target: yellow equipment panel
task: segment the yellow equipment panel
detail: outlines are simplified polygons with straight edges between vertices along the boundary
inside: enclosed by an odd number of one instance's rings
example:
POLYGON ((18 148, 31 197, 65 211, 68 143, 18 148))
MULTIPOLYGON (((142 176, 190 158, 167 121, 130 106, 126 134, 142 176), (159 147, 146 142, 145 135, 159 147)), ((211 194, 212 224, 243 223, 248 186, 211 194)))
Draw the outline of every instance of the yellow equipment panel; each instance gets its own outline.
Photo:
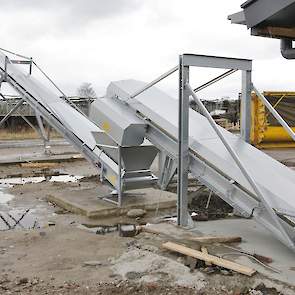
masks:
MULTIPOLYGON (((289 135, 284 129, 277 121, 269 112, 261 101, 254 92, 252 93, 251 110, 251 143, 259 148, 274 148, 295 147, 295 143, 289 135)), ((295 92, 264 92, 263 94, 282 117, 289 125, 295 132, 295 92)))

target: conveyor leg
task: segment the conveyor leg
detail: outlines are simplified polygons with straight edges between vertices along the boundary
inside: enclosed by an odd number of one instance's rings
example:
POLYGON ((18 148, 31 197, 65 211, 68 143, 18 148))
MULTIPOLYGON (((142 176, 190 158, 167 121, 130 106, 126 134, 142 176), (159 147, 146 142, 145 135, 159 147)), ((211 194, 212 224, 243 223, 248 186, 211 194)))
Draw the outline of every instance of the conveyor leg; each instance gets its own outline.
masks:
POLYGON ((251 119, 251 87, 252 89, 251 80, 251 71, 247 70, 248 71, 244 70, 243 72, 242 70, 242 83, 241 104, 241 109, 240 111, 241 115, 240 122, 241 138, 250 144, 251 119))
POLYGON ((162 152, 159 153, 159 177, 158 184, 162 190, 165 190, 169 184, 173 176, 175 175, 177 167, 177 162, 173 159, 166 153, 162 151, 162 152))
POLYGON ((188 140, 189 136, 189 94, 185 87, 189 80, 189 66, 183 66, 182 57, 180 55, 179 66, 179 93, 178 134, 178 175, 177 198, 177 224, 181 226, 187 226, 189 222, 188 207, 188 183, 189 161, 189 144, 188 140))
POLYGON ((43 121, 41 115, 37 112, 35 113, 36 117, 40 132, 39 132, 43 140, 44 144, 44 150, 45 154, 49 154, 50 152, 48 142, 49 142, 49 138, 47 134, 46 133, 43 123, 43 121))

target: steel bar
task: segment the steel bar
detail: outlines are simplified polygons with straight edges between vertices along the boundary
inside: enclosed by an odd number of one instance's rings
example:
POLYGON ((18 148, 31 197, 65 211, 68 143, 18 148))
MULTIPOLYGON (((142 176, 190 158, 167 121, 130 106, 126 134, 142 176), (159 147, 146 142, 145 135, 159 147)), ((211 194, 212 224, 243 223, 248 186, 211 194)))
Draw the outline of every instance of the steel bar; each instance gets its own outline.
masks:
POLYGON ((15 228, 20 222, 27 214, 30 210, 31 209, 27 209, 18 220, 14 225, 12 228, 15 228))
POLYGON ((26 64, 30 65, 31 63, 31 61, 29 60, 11 60, 9 61, 13 64, 26 64))
POLYGON ((31 58, 18 54, 13 52, 2 48, 0 48, 0 50, 11 54, 25 59, 29 59, 31 58))
POLYGON ((222 142, 229 153, 232 157, 242 173, 253 189, 257 195, 272 219, 276 224, 281 234, 289 246, 290 248, 294 248, 294 243, 289 236, 280 222, 277 216, 270 205, 269 206, 269 201, 266 195, 264 195, 250 174, 247 169, 241 161, 239 157, 223 135, 219 127, 211 116, 210 114, 201 101, 196 95, 190 85, 186 82, 186 87, 190 92, 193 98, 198 105, 202 112, 209 122, 211 126, 214 130, 222 142))
POLYGON ((15 223, 18 223, 18 225, 24 229, 25 227, 19 222, 17 221, 19 220, 16 220, 8 211, 7 214, 15 223))
POLYGON ((42 134, 29 120, 24 116, 20 114, 18 115, 34 130, 38 133, 41 138, 43 138, 42 135, 42 134))
POLYGON ((47 137, 47 136, 43 123, 42 119, 39 113, 37 112, 35 112, 36 117, 37 121, 40 131, 41 134, 44 141, 47 142, 50 140, 47 137))
POLYGON ((3 124, 13 113, 14 112, 23 104, 24 100, 25 99, 22 99, 10 110, 0 122, 0 126, 4 125, 3 124))
POLYGON ((146 85, 142 88, 138 90, 131 95, 130 96, 131 99, 134 98, 143 92, 150 88, 170 75, 178 70, 178 66, 175 66, 175 67, 171 69, 167 72, 163 74, 151 82, 146 85))
POLYGON ((3 222, 7 225, 8 229, 11 229, 11 226, 1 214, 0 215, 0 220, 1 218, 3 222))
POLYGON ((231 69, 222 74, 203 84, 195 88, 194 91, 195 93, 200 91, 204 89, 221 80, 238 71, 237 69, 231 69))
POLYGON ((4 80, 6 83, 7 77, 7 67, 9 59, 6 55, 5 57, 5 61, 4 72, 4 80))
MULTIPOLYGON (((34 64, 37 68, 48 80, 62 95, 62 98, 65 100, 74 108, 80 113, 84 116, 86 117, 84 113, 70 100, 67 96, 57 85, 41 68, 33 61, 32 60, 32 64, 34 64)), ((31 69, 30 70, 31 72, 31 69)))
POLYGON ((294 132, 280 115, 268 101, 263 94, 260 93, 256 87, 252 84, 252 87, 254 91, 261 100, 263 103, 271 113, 277 120, 287 132, 294 141, 295 141, 295 134, 294 132))

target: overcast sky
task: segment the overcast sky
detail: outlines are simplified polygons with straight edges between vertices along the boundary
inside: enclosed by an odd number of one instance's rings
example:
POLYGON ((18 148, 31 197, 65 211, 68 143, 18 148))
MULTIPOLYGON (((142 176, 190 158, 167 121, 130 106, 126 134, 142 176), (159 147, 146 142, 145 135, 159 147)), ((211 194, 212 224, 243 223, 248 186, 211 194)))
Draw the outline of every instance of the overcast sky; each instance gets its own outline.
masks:
MULTIPOLYGON (((251 36, 245 26, 233 25, 226 19, 228 15, 238 11, 243 1, 235 0, 220 1, 216 0, 199 1, 195 0, 49 0, 0 0, 0 16, 1 20, 0 33, 1 47, 33 57, 36 61, 68 95, 75 95, 80 83, 91 82, 98 95, 103 95, 107 86, 110 81, 132 78, 148 82, 177 64, 179 53, 193 53, 254 59, 253 82, 262 90, 295 90, 293 83, 295 67, 294 62, 285 60, 281 57, 279 49, 279 40, 251 36)), ((235 97, 240 90, 239 73, 217 84, 211 89, 199 94, 205 98, 212 98, 226 96, 235 97)), ((193 70, 190 81, 194 87, 216 75, 219 71, 193 70)), ((177 74, 159 85, 165 90, 177 97, 177 74)))

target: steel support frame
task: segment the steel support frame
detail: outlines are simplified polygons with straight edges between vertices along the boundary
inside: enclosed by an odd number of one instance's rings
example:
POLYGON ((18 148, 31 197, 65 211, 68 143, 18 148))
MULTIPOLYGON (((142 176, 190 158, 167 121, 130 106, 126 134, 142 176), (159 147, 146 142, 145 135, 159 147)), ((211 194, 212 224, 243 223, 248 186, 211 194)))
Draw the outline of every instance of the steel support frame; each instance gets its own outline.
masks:
POLYGON ((22 99, 10 110, 0 122, 0 128, 15 111, 17 111, 18 108, 23 104, 24 100, 25 99, 22 99))
POLYGON ((251 103, 251 80, 252 62, 251 60, 230 58, 213 56, 188 54, 184 54, 179 56, 179 89, 178 134, 178 180, 177 201, 178 211, 177 224, 183 226, 187 226, 189 221, 188 208, 188 176, 190 163, 189 162, 189 97, 191 94, 188 88, 185 86, 189 84, 189 67, 192 66, 196 67, 219 68, 231 70, 242 70, 242 95, 241 99, 245 107, 247 106, 246 111, 248 112, 241 127, 243 131, 241 136, 244 140, 249 142, 250 136, 250 125, 251 121, 249 116, 251 115, 249 107, 251 103), (249 132, 249 139, 247 136, 249 132))
POLYGON ((18 113, 18 114, 32 129, 36 131, 43 140, 44 144, 45 153, 47 153, 48 152, 47 145, 49 141, 49 131, 47 135, 46 133, 43 124, 42 119, 39 113, 37 111, 36 113, 36 117, 39 128, 38 130, 25 116, 24 116, 19 113, 18 110, 22 105, 24 101, 24 100, 22 97, 18 102, 4 117, 0 122, 0 127, 10 118, 13 113, 18 113))
POLYGON ((240 159, 238 155, 231 146, 220 130, 212 117, 199 98, 195 94, 188 82, 186 87, 190 92, 200 109, 203 114, 207 119, 209 123, 216 133, 242 173, 246 179, 253 189, 270 218, 275 228, 281 233, 281 237, 285 244, 290 248, 295 249, 295 245, 288 233, 283 226, 279 218, 273 209, 268 194, 265 194, 260 188, 244 164, 240 159))
MULTIPOLYGON (((190 172, 197 180, 222 198, 226 202, 238 211, 241 216, 248 218, 252 216, 256 221, 264 226, 269 230, 283 243, 285 243, 284 237, 274 224, 267 213, 263 208, 260 201, 255 194, 241 188, 240 185, 233 180, 222 174, 214 167, 209 166, 199 155, 190 150, 189 152, 190 172)), ((169 134, 165 130, 161 130, 145 117, 142 118, 148 126, 146 137, 152 143, 161 151, 167 153, 170 157, 176 161, 178 158, 178 142, 176 138, 169 134)), ((281 212, 292 216, 295 212, 285 212, 281 212)), ((269 196, 272 197, 272 193, 268 191, 269 196)))

